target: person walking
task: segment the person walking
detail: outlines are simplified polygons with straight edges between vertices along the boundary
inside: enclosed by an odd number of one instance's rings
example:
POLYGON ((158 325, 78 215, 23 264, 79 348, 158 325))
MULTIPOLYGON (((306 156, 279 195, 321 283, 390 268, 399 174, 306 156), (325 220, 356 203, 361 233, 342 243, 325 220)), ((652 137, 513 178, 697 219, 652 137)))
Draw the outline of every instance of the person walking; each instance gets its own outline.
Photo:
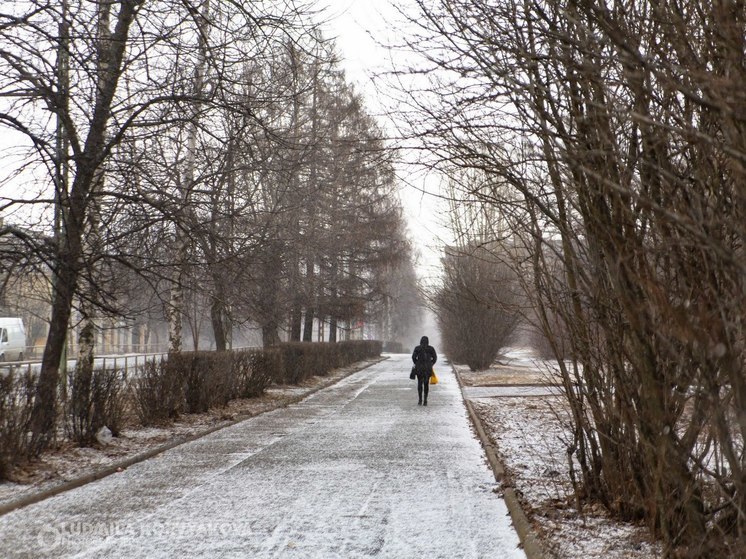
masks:
POLYGON ((418 405, 427 405, 430 378, 433 373, 433 366, 437 360, 437 355, 435 349, 429 345, 429 340, 427 336, 423 336, 420 341, 420 345, 415 347, 412 356, 417 378, 418 400, 418 405), (424 389, 424 401, 423 398, 423 387, 424 389))

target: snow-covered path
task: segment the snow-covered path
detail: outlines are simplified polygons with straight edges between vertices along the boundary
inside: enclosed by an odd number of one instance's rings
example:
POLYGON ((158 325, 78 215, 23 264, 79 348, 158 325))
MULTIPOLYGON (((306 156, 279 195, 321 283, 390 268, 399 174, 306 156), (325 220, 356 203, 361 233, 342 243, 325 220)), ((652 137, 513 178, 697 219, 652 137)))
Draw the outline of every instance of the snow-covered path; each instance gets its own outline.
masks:
POLYGON ((496 483, 483 458, 482 448, 471 432, 457 382, 445 365, 437 368, 441 383, 431 389, 428 408, 416 406, 416 382, 408 380, 409 356, 398 355, 355 374, 293 406, 250 419, 136 465, 126 471, 0 517, 0 557, 151 557, 351 558, 362 557, 411 558, 524 558, 504 503, 493 491, 496 483))

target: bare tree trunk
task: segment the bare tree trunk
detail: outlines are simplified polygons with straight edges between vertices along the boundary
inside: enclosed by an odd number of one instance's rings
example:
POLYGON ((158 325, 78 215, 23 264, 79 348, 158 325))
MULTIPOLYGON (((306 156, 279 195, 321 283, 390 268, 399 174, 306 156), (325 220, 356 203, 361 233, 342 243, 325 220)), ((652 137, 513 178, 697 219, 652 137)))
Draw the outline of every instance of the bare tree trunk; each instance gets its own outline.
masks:
POLYGON ((338 275, 338 268, 336 262, 332 264, 330 276, 330 299, 332 312, 330 316, 329 331, 329 337, 328 341, 331 343, 336 343, 337 339, 338 319, 337 314, 339 306, 338 301, 338 291, 337 287, 338 275))
POLYGON ((81 303, 82 324, 78 338, 78 355, 72 382, 70 404, 70 416, 73 438, 79 443, 85 445, 90 444, 93 436, 91 391, 93 375, 95 337, 95 325, 92 315, 93 310, 89 302, 81 303))
POLYGON ((328 341, 331 343, 337 343, 337 337, 338 321, 336 317, 332 316, 330 319, 329 332, 329 337, 328 341))
MULTIPOLYGON (((67 332, 78 270, 66 265, 57 275, 53 299, 50 327, 42 357, 42 362, 31 419, 32 439, 30 450, 32 454, 37 454, 44 450, 55 436, 55 431, 57 411, 57 388, 59 367, 67 337, 67 332)), ((62 252, 59 256, 64 257, 68 252, 62 252)))
MULTIPOLYGON (((80 308, 82 323, 78 339, 78 354, 73 377, 72 398, 71 406, 73 435, 77 442, 89 445, 98 426, 92 424, 92 412, 91 391, 93 375, 95 340, 94 304, 96 296, 96 261, 102 250, 99 226, 100 219, 97 195, 102 191, 105 178, 102 170, 98 169, 91 192, 93 199, 87 216, 83 245, 84 251, 88 256, 89 265, 88 276, 81 285, 80 308)), ((110 16, 111 4, 103 3, 99 6, 98 40, 104 49, 110 40, 110 16)), ((105 68, 99 68, 99 72, 105 71, 105 68)), ((99 74, 99 79, 105 77, 99 74)))
POLYGON ((182 348, 182 326, 184 302, 183 279, 184 274, 182 270, 183 266, 186 261, 186 251, 183 239, 177 239, 178 253, 176 268, 172 277, 172 281, 167 315, 168 319, 168 335, 169 339, 168 348, 168 353, 179 353, 182 348))
MULTIPOLYGON (((71 415, 73 436, 77 442, 86 445, 92 442, 96 432, 101 426, 93 424, 91 393, 93 376, 96 327, 94 319, 95 313, 94 309, 96 297, 96 281, 95 264, 90 264, 89 275, 81 285, 80 308, 82 323, 78 338, 78 353, 73 378, 71 394, 71 415)), ((95 261, 96 257, 101 251, 101 244, 98 209, 94 201, 88 216, 85 240, 85 252, 91 256, 91 261, 95 261)), ((99 174, 94 191, 100 191, 104 178, 99 174)))
MULTIPOLYGON (((318 299, 315 272, 316 257, 312 243, 306 242, 305 249, 305 261, 304 296, 306 305, 303 328, 303 342, 313 342, 313 331, 315 315, 318 311, 317 306, 318 299)), ((313 82, 310 112, 311 124, 311 132, 310 143, 315 146, 318 142, 319 112, 319 74, 320 70, 318 60, 313 63, 313 82)), ((311 160, 307 188, 310 193, 318 190, 318 163, 317 154, 313 153, 311 160)), ((316 220, 316 200, 309 196, 310 200, 304 205, 307 213, 307 227, 310 233, 315 230, 316 220)))
POLYGON ((217 351, 225 351, 227 348, 227 336, 225 326, 226 322, 225 315, 225 307, 224 302, 221 296, 212 296, 211 313, 211 322, 217 351))
POLYGON ((279 317, 278 312, 280 308, 278 286, 279 271, 282 264, 280 255, 274 248, 270 247, 269 254, 265 256, 265 262, 263 263, 261 291, 262 295, 260 305, 260 317, 262 329, 262 339, 264 347, 270 347, 276 345, 281 341, 279 333, 279 317))
POLYGON ((140 1, 136 0, 125 0, 121 2, 114 33, 109 41, 98 43, 98 83, 94 109, 88 134, 81 153, 77 160, 77 172, 71 188, 68 206, 62 208, 65 228, 57 248, 55 276, 50 327, 42 359, 42 363, 31 420, 32 435, 31 452, 37 454, 46 448, 54 436, 56 420, 56 397, 60 363, 64 350, 73 301, 82 265, 82 235, 92 189, 96 180, 96 172, 103 158, 107 124, 111 113, 111 106, 121 73, 123 59, 130 27, 135 17, 140 1))
POLYGON ((313 329, 315 309, 312 303, 315 299, 315 282, 313 258, 309 257, 306 264, 305 285, 307 305, 305 311, 303 330, 303 342, 309 342, 313 341, 313 329))
MULTIPOLYGON (((291 202, 297 209, 293 214, 291 226, 293 234, 300 234, 300 219, 301 209, 306 203, 300 191, 300 184, 299 175, 301 170, 302 158, 300 153, 301 147, 301 107, 300 103, 301 95, 299 79, 299 63, 297 50, 294 45, 290 43, 291 66, 293 77, 292 127, 293 131, 292 137, 293 147, 292 155, 290 159, 290 170, 289 185, 291 202)), ((289 288, 291 303, 289 318, 290 332, 290 341, 301 341, 301 296, 300 257, 299 252, 294 245, 289 256, 289 288)))
POLYGON ((303 342, 309 342, 313 341, 313 331, 314 315, 314 311, 313 307, 307 307, 306 312, 304 316, 303 337, 303 342))
POLYGON ((301 341, 302 317, 302 313, 301 308, 299 302, 296 301, 293 306, 291 310, 290 317, 290 341, 301 341))

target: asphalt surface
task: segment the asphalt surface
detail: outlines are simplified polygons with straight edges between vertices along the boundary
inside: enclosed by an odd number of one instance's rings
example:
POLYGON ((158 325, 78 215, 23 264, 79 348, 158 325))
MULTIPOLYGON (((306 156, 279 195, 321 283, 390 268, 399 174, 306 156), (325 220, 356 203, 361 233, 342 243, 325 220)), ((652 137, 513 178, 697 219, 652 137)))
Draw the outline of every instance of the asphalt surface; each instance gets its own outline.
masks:
POLYGON ((410 356, 395 355, 291 406, 253 418, 171 450, 114 475, 0 517, 0 557, 54 557, 148 557, 354 558, 359 557, 424 558, 525 558, 481 448, 470 427, 457 382, 446 366, 436 367, 441 383, 432 387, 428 407, 417 406, 416 381, 409 381, 410 356))

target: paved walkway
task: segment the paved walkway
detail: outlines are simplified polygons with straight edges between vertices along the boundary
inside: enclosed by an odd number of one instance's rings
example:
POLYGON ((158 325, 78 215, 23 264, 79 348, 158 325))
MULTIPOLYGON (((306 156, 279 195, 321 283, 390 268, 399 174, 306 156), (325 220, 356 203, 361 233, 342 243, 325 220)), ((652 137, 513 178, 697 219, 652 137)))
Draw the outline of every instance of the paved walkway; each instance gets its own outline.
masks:
POLYGON ((409 357, 397 355, 351 376, 293 406, 253 418, 171 450, 126 471, 0 517, 0 557, 148 557, 355 558, 359 557, 524 559, 504 503, 494 492, 496 485, 478 442, 472 434, 456 380, 444 365, 437 369, 442 382, 431 390, 429 407, 417 407, 415 382, 408 379, 409 357))

